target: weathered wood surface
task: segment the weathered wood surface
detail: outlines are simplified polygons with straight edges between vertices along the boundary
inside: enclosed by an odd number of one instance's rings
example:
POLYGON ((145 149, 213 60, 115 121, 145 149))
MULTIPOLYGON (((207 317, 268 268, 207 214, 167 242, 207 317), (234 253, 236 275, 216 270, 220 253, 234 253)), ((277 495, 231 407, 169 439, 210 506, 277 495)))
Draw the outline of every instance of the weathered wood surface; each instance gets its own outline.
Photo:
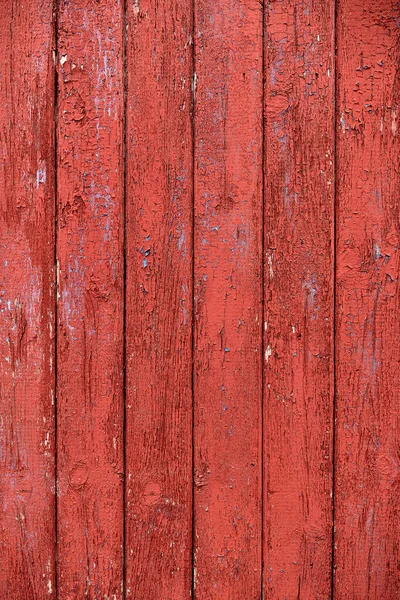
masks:
POLYGON ((55 170, 54 165, 54 65, 53 61, 54 25, 53 6, 51 0, 33 0, 25 3, 10 0, 1 3, 0 18, 0 190, 0 278, 1 282, 0 301, 0 580, 0 598, 20 599, 55 598, 55 549, 54 440, 55 294, 54 245, 55 170))
POLYGON ((195 4, 195 70, 194 277, 195 300, 194 383, 194 597, 199 600, 243 598, 261 598, 261 497, 262 315, 262 46, 262 11, 258 0, 233 1, 198 0, 195 4))
POLYGON ((399 180, 400 155, 399 132, 400 67, 399 44, 400 6, 395 0, 373 0, 347 2, 339 0, 337 12, 337 151, 336 166, 337 188, 337 414, 335 476, 335 598, 392 599, 399 597, 400 525, 399 507, 400 439, 400 378, 399 260, 398 251, 400 239, 399 217, 400 203, 399 180))
POLYGON ((192 250, 192 130, 191 120, 192 100, 192 3, 188 0, 141 1, 128 3, 127 31, 126 210, 127 214, 126 233, 126 344, 127 362, 126 383, 126 596, 133 599, 176 600, 190 597, 192 578, 192 250))
POLYGON ((264 587, 268 599, 296 598, 329 598, 331 587, 332 463, 333 370, 334 246, 334 0, 298 2, 274 0, 266 3, 265 28, 265 186, 264 261, 265 277, 264 370, 264 460, 265 468, 264 491, 264 587))
POLYGON ((250 600, 296 598, 391 600, 400 596, 399 375, 399 131, 400 6, 396 0, 128 0, 2 0, 0 20, 0 346, 0 598, 43 599, 250 600))
POLYGON ((58 89, 57 176, 58 193, 57 216, 58 326, 57 397, 58 551, 59 598, 122 598, 123 572, 123 292, 124 283, 123 262, 123 170, 123 9, 120 0, 79 1, 60 0, 58 19, 58 89))

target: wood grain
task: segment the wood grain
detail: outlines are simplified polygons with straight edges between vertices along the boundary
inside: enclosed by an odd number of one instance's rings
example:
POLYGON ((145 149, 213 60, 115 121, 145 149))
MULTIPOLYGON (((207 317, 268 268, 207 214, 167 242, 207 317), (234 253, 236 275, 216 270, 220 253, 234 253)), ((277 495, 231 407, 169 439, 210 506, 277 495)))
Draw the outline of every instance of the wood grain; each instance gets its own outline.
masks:
POLYGON ((400 9, 396 0, 356 1, 349 3, 339 0, 337 23, 338 80, 337 95, 337 406, 335 513, 335 561, 336 565, 335 598, 380 599, 397 598, 400 594, 399 564, 400 556, 400 516, 398 507, 400 496, 400 427, 399 379, 400 375, 399 277, 400 207, 399 184, 399 115, 400 79, 399 33, 400 9))
POLYGON ((126 598, 153 600, 185 600, 190 598, 192 574, 191 562, 192 514, 192 154, 191 102, 192 96, 192 3, 188 0, 143 0, 127 4, 127 216, 126 343, 127 351, 126 450, 126 598))
POLYGON ((233 0, 199 0, 195 5, 195 208, 194 241, 195 297, 194 413, 195 555, 194 593, 196 600, 261 598, 261 471, 262 267, 261 247, 262 229, 262 8, 258 0, 248 0, 238 3, 233 0))
POLYGON ((299 599, 391 600, 400 596, 400 455, 399 194, 400 8, 398 0, 56 0, 3 0, 0 21, 0 595, 4 599, 261 600, 299 599))
POLYGON ((59 73, 58 113, 58 210, 57 254, 58 266, 58 370, 57 385, 58 417, 57 446, 59 486, 58 510, 59 598, 122 598, 123 574, 122 548, 123 544, 123 195, 123 12, 120 0, 79 1, 60 0, 59 4, 57 61, 59 73))
POLYGON ((55 272, 54 267, 54 65, 52 55, 54 37, 53 2, 45 0, 32 0, 29 4, 10 1, 2 4, 0 15, 0 58, 1 66, 0 89, 0 299, 0 525, 0 596, 4 598, 27 599, 55 598, 54 391, 55 272))
POLYGON ((265 245, 265 357, 264 447, 265 465, 264 527, 265 591, 267 598, 329 598, 331 582, 333 358, 334 140, 334 2, 313 1, 273 0, 267 3, 265 27, 265 245))

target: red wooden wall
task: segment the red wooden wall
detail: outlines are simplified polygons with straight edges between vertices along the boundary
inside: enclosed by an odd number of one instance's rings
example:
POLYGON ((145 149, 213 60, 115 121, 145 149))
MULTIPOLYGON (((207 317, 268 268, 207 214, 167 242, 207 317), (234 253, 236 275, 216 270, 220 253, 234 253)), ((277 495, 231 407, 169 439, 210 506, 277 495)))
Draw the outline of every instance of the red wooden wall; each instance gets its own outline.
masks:
POLYGON ((194 600, 391 600, 400 596, 400 178, 400 4, 391 0, 2 0, 0 17, 0 598, 6 600, 79 599, 194 600))

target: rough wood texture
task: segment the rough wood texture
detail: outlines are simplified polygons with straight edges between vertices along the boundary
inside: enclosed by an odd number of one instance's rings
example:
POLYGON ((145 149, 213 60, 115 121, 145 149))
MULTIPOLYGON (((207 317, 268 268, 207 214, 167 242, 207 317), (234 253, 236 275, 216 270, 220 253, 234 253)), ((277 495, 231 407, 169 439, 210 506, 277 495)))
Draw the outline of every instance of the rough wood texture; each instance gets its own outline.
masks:
POLYGON ((265 544, 264 550, 265 568, 264 586, 266 597, 270 599, 295 598, 330 598, 331 576, 332 500, 333 328, 334 108, 334 1, 308 0, 300 3, 292 0, 274 0, 267 3, 265 51, 266 88, 265 93, 265 340, 264 348, 265 380, 264 422, 265 484, 264 510, 265 544))
POLYGON ((119 0, 79 1, 61 0, 59 6, 58 57, 59 81, 58 130, 58 238, 57 249, 59 292, 58 305, 58 379, 57 384, 58 418, 57 424, 58 490, 59 598, 122 598, 123 492, 123 398, 122 393, 123 323, 123 41, 122 7, 119 0))
POLYGON ((335 598, 390 599, 399 597, 400 525, 399 503, 400 495, 400 427, 399 380, 400 373, 399 276, 400 208, 399 183, 399 106, 400 78, 399 34, 400 8, 395 0, 355 0, 351 2, 340 1, 338 5, 337 36, 338 57, 337 118, 337 408, 335 511, 335 561, 336 565, 335 598))
POLYGON ((25 599, 54 598, 55 588, 54 399, 54 315, 55 311, 54 284, 54 68, 52 49, 54 38, 53 6, 51 1, 39 0, 23 3, 10 0, 2 4, 0 14, 0 60, 1 64, 0 93, 0 334, 1 355, 0 360, 0 594, 2 598, 25 599))
POLYGON ((400 597, 400 343, 399 306, 400 182, 399 106, 400 96, 400 3, 396 0, 3 0, 0 4, 0 596, 6 600, 82 599, 103 600, 272 600, 295 599, 390 600, 400 597), (333 437, 334 383, 336 387, 336 431, 333 437))
POLYGON ((126 598, 153 600, 180 600, 190 598, 192 572, 191 560, 192 512, 192 258, 192 146, 191 121, 192 49, 191 45, 192 3, 188 0, 143 0, 128 3, 127 22, 127 269, 126 343, 127 347, 126 454, 126 598))
POLYGON ((196 72, 195 109, 195 200, 194 247, 195 283, 194 442, 195 528, 194 537, 195 577, 195 596, 196 600, 259 599, 261 591, 261 460, 262 277, 261 272, 262 192, 262 9, 258 0, 248 0, 238 3, 233 0, 199 0, 195 5, 195 68, 196 72))

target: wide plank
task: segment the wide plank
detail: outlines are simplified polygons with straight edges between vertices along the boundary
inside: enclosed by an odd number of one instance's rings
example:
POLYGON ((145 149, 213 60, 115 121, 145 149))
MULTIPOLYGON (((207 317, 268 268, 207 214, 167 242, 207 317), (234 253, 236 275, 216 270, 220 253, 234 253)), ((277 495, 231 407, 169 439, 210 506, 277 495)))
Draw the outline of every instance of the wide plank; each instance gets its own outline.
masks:
POLYGON ((195 46, 195 121, 194 274, 195 280, 194 373, 194 597, 198 600, 259 599, 261 594, 262 512, 261 476, 262 454, 262 127, 262 45, 263 19, 261 3, 257 0, 220 0, 197 0, 195 4, 194 42, 195 46))
POLYGON ((334 0, 307 0, 300 3, 293 0, 272 0, 266 3, 265 26, 265 118, 264 141, 265 163, 265 244, 264 403, 264 466, 264 588, 268 599, 294 598, 327 599, 331 594, 332 486, 333 368, 334 306, 334 80, 334 0))
POLYGON ((400 141, 399 135, 400 65, 400 6, 395 0, 339 0, 337 10, 337 271, 336 369, 337 373, 337 418, 335 474, 335 599, 394 599, 400 595, 399 563, 400 559, 400 380, 399 259, 400 230, 399 223, 400 201, 399 183, 400 141))
POLYGON ((6 599, 55 599, 55 415, 54 396, 55 374, 55 293, 54 244, 55 203, 54 114, 55 69, 53 60, 54 32, 53 2, 49 0, 32 0, 28 2, 10 0, 1 3, 0 20, 0 251, 0 493, 0 597, 6 599))
POLYGON ((127 4, 126 193, 126 300, 126 557, 126 598, 157 600, 189 600, 192 580, 192 266, 192 133, 191 117, 192 97, 192 2, 188 0, 141 0, 127 4))
POLYGON ((57 434, 58 500, 58 573, 60 598, 106 598, 119 599, 123 597, 123 326, 124 317, 123 128, 124 89, 123 84, 123 6, 120 0, 77 1, 61 0, 58 6, 58 165, 57 169, 58 199, 57 247, 58 289, 57 434))

